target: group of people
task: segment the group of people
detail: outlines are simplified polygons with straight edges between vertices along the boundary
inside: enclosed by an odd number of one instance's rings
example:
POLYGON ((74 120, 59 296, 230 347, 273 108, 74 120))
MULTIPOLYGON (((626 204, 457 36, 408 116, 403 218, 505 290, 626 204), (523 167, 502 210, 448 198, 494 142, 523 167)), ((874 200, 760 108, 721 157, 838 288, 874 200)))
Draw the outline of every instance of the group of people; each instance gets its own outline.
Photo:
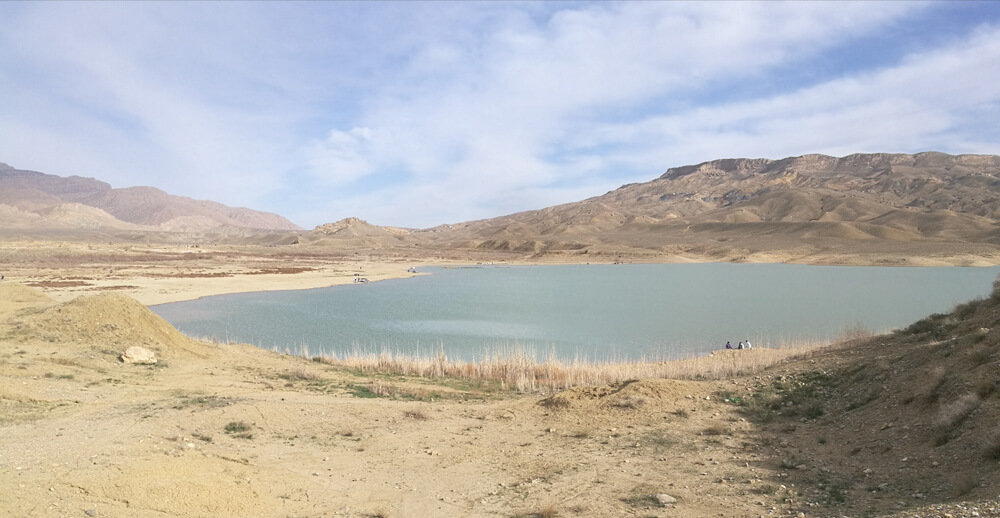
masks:
MULTIPOLYGON (((746 340, 747 341, 740 341, 735 349, 739 349, 739 350, 746 349, 751 349, 752 345, 750 341, 746 340)), ((725 349, 734 349, 734 348, 728 340, 725 345, 725 349)))

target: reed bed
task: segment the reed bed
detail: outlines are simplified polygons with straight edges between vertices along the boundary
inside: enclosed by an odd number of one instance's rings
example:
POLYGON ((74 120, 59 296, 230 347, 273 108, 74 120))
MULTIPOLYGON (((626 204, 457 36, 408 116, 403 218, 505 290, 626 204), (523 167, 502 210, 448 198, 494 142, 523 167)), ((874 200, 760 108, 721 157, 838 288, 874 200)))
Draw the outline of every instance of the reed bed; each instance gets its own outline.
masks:
MULTIPOLYGON (((494 386, 523 393, 549 393, 574 387, 612 384, 635 379, 671 379, 716 380, 756 374, 783 362, 804 357, 825 349, 839 347, 889 332, 873 333, 857 323, 844 328, 834 340, 826 340, 780 337, 765 339, 758 337, 755 341, 769 346, 740 350, 717 350, 703 356, 658 360, 617 358, 599 360, 577 357, 570 360, 560 359, 552 352, 542 361, 532 348, 515 345, 484 352, 479 358, 471 360, 450 359, 442 348, 431 354, 356 348, 348 352, 311 354, 308 344, 299 344, 294 350, 273 348, 276 352, 303 357, 322 363, 367 374, 386 374, 430 378, 446 378, 462 380, 481 386, 494 386)), ((227 336, 225 340, 209 339, 216 343, 235 343, 227 336)))
POLYGON ((298 354, 323 363, 368 374, 390 374, 429 378, 452 378, 483 385, 498 385, 503 389, 525 393, 552 392, 576 387, 611 384, 633 379, 661 378, 666 379, 726 379, 736 376, 756 374, 773 365, 814 352, 825 345, 810 343, 791 347, 769 348, 757 348, 745 350, 720 350, 704 356, 662 361, 633 360, 611 360, 597 361, 579 358, 562 360, 550 355, 547 359, 541 360, 529 349, 515 348, 489 353, 476 360, 450 360, 442 350, 435 357, 387 351, 375 352, 355 351, 341 355, 331 354, 312 355, 300 350, 298 354))

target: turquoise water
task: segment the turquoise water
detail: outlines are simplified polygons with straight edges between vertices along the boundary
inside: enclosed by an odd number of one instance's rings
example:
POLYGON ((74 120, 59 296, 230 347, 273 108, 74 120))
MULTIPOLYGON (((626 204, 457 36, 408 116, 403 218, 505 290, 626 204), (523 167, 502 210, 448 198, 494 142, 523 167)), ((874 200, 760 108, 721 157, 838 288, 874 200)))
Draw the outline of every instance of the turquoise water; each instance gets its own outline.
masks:
POLYGON ((522 346, 541 356, 582 357, 595 360, 629 358, 666 359, 700 354, 748 339, 758 347, 799 340, 827 340, 857 323, 874 332, 903 327, 932 313, 950 311, 955 304, 988 294, 1000 268, 948 268, 850 267, 715 263, 709 264, 498 266, 423 269, 433 275, 404 279, 309 290, 225 295, 152 307, 154 311, 188 335, 254 344, 266 348, 297 351, 306 346, 311 354, 362 350, 434 353, 443 347, 451 358, 475 359, 487 352, 522 346))

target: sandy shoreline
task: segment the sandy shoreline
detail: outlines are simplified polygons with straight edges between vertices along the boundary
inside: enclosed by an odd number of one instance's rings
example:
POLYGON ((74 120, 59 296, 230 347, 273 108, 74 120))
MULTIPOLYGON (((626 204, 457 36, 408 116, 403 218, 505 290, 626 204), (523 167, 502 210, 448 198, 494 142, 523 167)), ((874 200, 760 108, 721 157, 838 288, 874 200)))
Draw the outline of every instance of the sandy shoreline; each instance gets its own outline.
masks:
POLYGON ((533 258, 513 253, 466 252, 438 255, 426 250, 347 250, 256 246, 94 243, 62 241, 11 241, 3 241, 0 259, 5 282, 21 283, 39 289, 58 301, 65 302, 81 295, 109 292, 122 293, 148 306, 225 294, 320 288, 353 283, 360 276, 373 282, 411 277, 427 266, 457 266, 483 264, 534 265, 584 264, 608 264, 618 260, 636 264, 668 264, 717 262, 865 266, 994 266, 1000 263, 1000 253, 989 251, 929 249, 922 252, 904 247, 894 250, 862 249, 837 253, 809 248, 747 252, 735 250, 724 256, 684 253, 668 253, 619 257, 556 253, 533 258))
MULTIPOLYGON (((69 301, 81 295, 105 291, 112 291, 127 295, 147 306, 193 300, 211 296, 240 293, 313 289, 352 284, 360 277, 372 282, 426 275, 425 268, 431 266, 473 266, 475 262, 447 261, 415 261, 407 262, 376 260, 348 263, 313 264, 303 271, 264 273, 247 268, 200 274, 183 273, 181 269, 153 276, 142 270, 125 269, 109 270, 109 274, 103 277, 88 277, 85 286, 59 285, 60 281, 36 275, 22 282, 42 289, 46 294, 59 301, 69 301)), ((591 264, 580 261, 508 261, 499 263, 514 266, 533 266, 591 264)), ((907 265, 917 267, 950 267, 957 266, 948 261, 916 260, 907 265)), ((991 261, 959 261, 960 266, 975 267, 995 266, 991 261)), ((660 262, 638 262, 630 264, 696 263, 713 261, 664 261, 660 262)), ((849 266, 887 266, 858 262, 849 266)), ((783 263, 777 260, 759 262, 772 264, 783 263)))

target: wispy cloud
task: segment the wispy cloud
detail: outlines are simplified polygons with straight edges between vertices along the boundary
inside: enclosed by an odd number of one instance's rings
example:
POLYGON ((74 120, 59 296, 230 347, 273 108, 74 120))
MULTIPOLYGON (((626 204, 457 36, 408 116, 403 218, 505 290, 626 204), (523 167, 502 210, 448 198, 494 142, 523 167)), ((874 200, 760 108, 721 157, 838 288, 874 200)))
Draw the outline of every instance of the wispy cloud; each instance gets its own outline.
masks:
POLYGON ((0 8, 9 29, 0 36, 0 102, 7 104, 0 120, 0 161, 53 173, 95 176, 119 186, 151 184, 174 193, 280 212, 306 227, 352 215, 383 224, 423 227, 532 209, 600 194, 622 183, 651 179, 668 167, 717 158, 749 156, 779 158, 803 153, 903 152, 928 151, 997 153, 999 83, 1000 11, 990 4, 880 3, 649 3, 249 3, 5 3, 0 8))

